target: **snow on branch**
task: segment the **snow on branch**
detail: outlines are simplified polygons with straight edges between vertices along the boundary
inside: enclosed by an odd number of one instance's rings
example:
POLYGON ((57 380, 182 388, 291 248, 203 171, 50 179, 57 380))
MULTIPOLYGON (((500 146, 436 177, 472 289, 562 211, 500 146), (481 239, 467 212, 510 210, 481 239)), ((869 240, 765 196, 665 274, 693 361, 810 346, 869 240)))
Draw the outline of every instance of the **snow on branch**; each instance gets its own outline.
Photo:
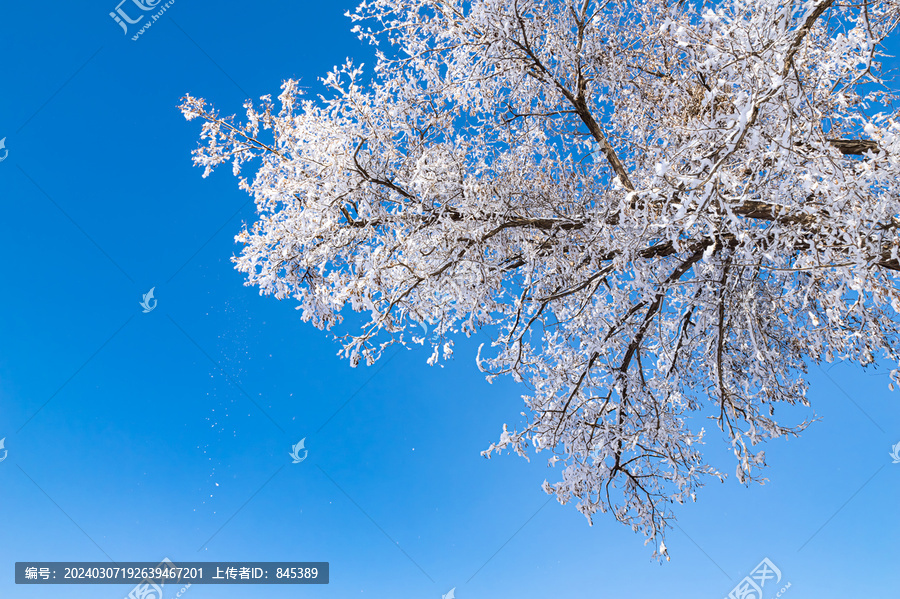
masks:
POLYGON ((371 75, 349 61, 322 78, 328 92, 315 100, 303 99, 296 81, 286 81, 278 99, 245 104, 245 121, 222 116, 201 99, 184 97, 184 117, 204 121, 194 161, 205 173, 229 161, 236 176, 252 165, 253 177, 239 182, 256 200, 258 219, 236 236, 244 247, 234 264, 261 293, 295 300, 302 319, 338 334, 342 354, 354 364, 375 362, 391 344, 429 343, 431 365, 452 356, 454 338, 485 329, 495 341, 475 358, 489 380, 508 374, 527 389, 525 419, 503 433, 484 453, 549 454, 556 478, 543 488, 588 517, 605 511, 659 545, 674 514, 672 504, 694 499, 706 480, 726 476, 703 458, 702 445, 711 437, 734 451, 738 481, 759 481, 766 457, 759 446, 772 438, 798 434, 816 418, 781 424, 774 415, 783 404, 809 404, 804 376, 809 362, 848 360, 869 366, 879 357, 899 363, 900 125, 890 107, 896 94, 881 78, 880 49, 900 18, 896 3, 764 0, 597 2, 590 0, 367 0, 350 16, 360 37, 376 45, 378 60, 371 75), (348 309, 368 316, 358 331, 341 325, 348 309))

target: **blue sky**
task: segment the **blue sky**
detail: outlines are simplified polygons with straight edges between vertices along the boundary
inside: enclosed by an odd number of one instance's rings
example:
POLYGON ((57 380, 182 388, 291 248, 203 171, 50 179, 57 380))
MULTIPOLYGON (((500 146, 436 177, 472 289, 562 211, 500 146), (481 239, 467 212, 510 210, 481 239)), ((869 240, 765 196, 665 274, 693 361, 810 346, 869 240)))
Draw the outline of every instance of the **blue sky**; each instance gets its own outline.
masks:
MULTIPOLYGON (((226 167, 204 181, 188 156, 197 143, 199 123, 187 123, 175 107, 185 92, 210 99, 225 113, 240 112, 243 98, 278 93, 282 79, 297 78, 316 92, 318 76, 349 55, 371 64, 370 49, 355 38, 343 13, 353 3, 176 1, 137 41, 131 41, 108 15, 115 1, 4 3, 1 9, 0 132, 10 153, 0 165, 0 230, 7 252, 0 299, 0 430, 9 454, 0 467, 0 597, 117 599, 131 586, 15 586, 15 561, 155 561, 162 560, 329 561, 332 581, 328 586, 193 586, 184 597, 439 598, 454 586, 459 599, 558 597, 649 597, 721 599, 766 556, 792 585, 784 597, 895 597, 900 580, 900 464, 892 464, 889 451, 900 439, 900 406, 882 373, 836 365, 827 375, 813 366, 810 398, 820 420, 801 437, 769 444, 766 486, 709 483, 695 504, 683 506, 667 541, 672 560, 658 565, 639 536, 602 514, 592 528, 572 506, 559 506, 540 490, 542 480, 558 480, 542 453, 529 462, 508 455, 486 460, 478 454, 498 437, 503 423, 520 423, 521 389, 506 379, 488 385, 473 364, 479 338, 463 342, 445 368, 426 366, 427 350, 402 351, 370 368, 351 369, 328 336, 301 322, 291 302, 260 297, 230 265, 240 223, 253 220, 253 207, 226 167), (290 446, 305 437, 309 458, 292 465, 290 446), (146 315, 137 303, 154 286, 158 307, 146 315)), ((713 428, 707 448, 716 465, 733 474, 733 461, 713 428)))

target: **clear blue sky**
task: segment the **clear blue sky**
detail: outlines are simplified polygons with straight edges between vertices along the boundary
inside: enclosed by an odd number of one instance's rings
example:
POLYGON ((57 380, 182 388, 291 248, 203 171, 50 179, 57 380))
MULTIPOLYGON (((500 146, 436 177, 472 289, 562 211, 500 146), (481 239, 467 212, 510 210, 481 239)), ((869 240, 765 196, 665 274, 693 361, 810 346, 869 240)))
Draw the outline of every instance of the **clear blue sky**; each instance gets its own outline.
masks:
MULTIPOLYGON (((0 598, 119 599, 130 586, 16 587, 12 564, 26 560, 303 560, 331 562, 331 584, 317 587, 191 587, 188 599, 272 597, 438 599, 453 586, 459 599, 652 597, 721 599, 766 556, 792 585, 784 597, 897 597, 900 592, 900 468, 887 454, 900 439, 900 397, 887 391, 887 376, 837 365, 825 376, 814 366, 810 396, 819 421, 800 439, 782 440, 767 447, 769 484, 745 488, 734 480, 708 485, 696 504, 680 507, 678 525, 667 538, 672 561, 658 565, 640 537, 602 514, 591 529, 572 506, 559 506, 539 489, 543 479, 558 480, 542 453, 529 463, 517 457, 479 457, 506 423, 520 423, 520 389, 508 380, 488 385, 473 364, 478 339, 463 343, 445 369, 426 366, 426 350, 404 351, 383 365, 351 369, 329 337, 301 322, 291 302, 259 297, 229 263, 240 222, 253 220, 253 208, 226 166, 205 181, 188 156, 198 141, 199 122, 186 122, 175 108, 184 92, 210 99, 225 113, 240 112, 243 98, 278 93, 283 78, 299 78, 315 92, 318 76, 349 55, 371 64, 370 50, 349 33, 345 2, 324 5, 304 0, 202 3, 179 0, 136 42, 108 16, 116 1, 6 2, 0 9, 0 131, 10 155, 0 165, 0 233, 6 253, 0 300, 0 432, 9 453, 0 470, 0 598), (309 458, 291 465, 289 447, 306 436, 309 458), (137 303, 154 286, 158 308, 144 315, 137 303)), ((707 447, 717 466, 733 474, 733 461, 713 428, 707 447)))

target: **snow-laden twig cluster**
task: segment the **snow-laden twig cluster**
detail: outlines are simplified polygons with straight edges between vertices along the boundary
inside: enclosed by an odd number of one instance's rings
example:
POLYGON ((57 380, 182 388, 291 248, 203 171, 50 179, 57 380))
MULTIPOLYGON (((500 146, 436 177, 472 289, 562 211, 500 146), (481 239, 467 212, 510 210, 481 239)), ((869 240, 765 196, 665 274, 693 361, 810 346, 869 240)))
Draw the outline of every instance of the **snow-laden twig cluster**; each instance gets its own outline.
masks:
POLYGON ((724 0, 720 2, 551 0, 367 0, 351 15, 360 37, 378 46, 373 77, 349 62, 324 78, 328 96, 302 101, 296 81, 286 81, 277 106, 266 96, 259 107, 246 103, 246 123, 222 117, 198 98, 184 98, 183 114, 205 121, 195 162, 207 170, 230 161, 236 175, 253 158, 255 175, 241 184, 256 200, 259 219, 236 238, 246 246, 234 263, 262 293, 297 300, 304 319, 325 330, 339 324, 345 307, 372 316, 359 331, 340 336, 345 357, 373 364, 391 343, 430 343, 432 364, 452 354, 453 336, 485 329, 496 340, 478 351, 477 363, 490 379, 506 373, 527 386, 527 421, 520 430, 508 430, 484 453, 549 451, 561 475, 543 488, 589 517, 601 510, 661 542, 673 503, 691 499, 708 476, 723 478, 700 454, 705 431, 692 416, 706 416, 724 433, 737 459, 738 480, 756 480, 765 461, 760 442, 801 431, 809 422, 782 426, 773 417, 778 403, 806 404, 806 361, 873 362, 879 355, 898 362, 900 126, 886 107, 895 99, 880 77, 880 46, 897 24, 898 6, 890 2, 724 0), (422 322, 431 333, 417 337, 422 322))

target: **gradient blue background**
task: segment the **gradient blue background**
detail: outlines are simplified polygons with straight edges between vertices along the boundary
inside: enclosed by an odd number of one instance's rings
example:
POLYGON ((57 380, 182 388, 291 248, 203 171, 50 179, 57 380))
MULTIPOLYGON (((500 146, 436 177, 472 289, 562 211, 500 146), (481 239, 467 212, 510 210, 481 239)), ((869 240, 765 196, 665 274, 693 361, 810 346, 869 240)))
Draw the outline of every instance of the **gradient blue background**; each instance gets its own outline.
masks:
POLYGON ((543 479, 558 480, 542 453, 529 463, 515 456, 479 457, 506 424, 521 423, 521 390, 507 379, 488 386, 472 362, 479 338, 463 341, 445 368, 426 366, 427 350, 401 351, 387 363, 353 369, 335 356, 338 345, 300 319, 291 302, 260 297, 230 264, 241 221, 253 221, 253 208, 226 166, 204 181, 188 156, 198 142, 199 122, 186 122, 175 107, 185 92, 212 100, 225 114, 240 113, 244 98, 278 93, 281 80, 293 76, 316 93, 318 77, 350 55, 371 65, 371 48, 356 40, 343 13, 353 3, 177 1, 136 43, 109 17, 115 1, 4 3, 0 10, 0 131, 10 155, 0 166, 0 231, 5 255, 0 294, 0 431, 10 455, 0 466, 0 597, 117 599, 131 586, 16 586, 13 562, 29 560, 320 560, 332 563, 328 586, 193 586, 185 598, 318 597, 438 598, 454 586, 458 598, 647 597, 720 599, 765 556, 781 569, 791 597, 900 597, 900 468, 887 454, 900 437, 898 395, 889 393, 884 369, 865 372, 838 364, 825 376, 813 366, 810 397, 819 421, 801 439, 781 440, 767 446, 769 484, 745 488, 734 480, 734 463, 715 428, 709 426, 708 454, 730 479, 704 488, 697 503, 678 508, 678 526, 668 535, 671 562, 656 564, 642 538, 602 514, 591 528, 573 506, 559 506, 539 489, 543 479), (302 464, 290 464, 289 447, 305 436, 310 454, 302 464), (137 306, 142 294, 155 285, 158 308, 147 315, 137 306))

